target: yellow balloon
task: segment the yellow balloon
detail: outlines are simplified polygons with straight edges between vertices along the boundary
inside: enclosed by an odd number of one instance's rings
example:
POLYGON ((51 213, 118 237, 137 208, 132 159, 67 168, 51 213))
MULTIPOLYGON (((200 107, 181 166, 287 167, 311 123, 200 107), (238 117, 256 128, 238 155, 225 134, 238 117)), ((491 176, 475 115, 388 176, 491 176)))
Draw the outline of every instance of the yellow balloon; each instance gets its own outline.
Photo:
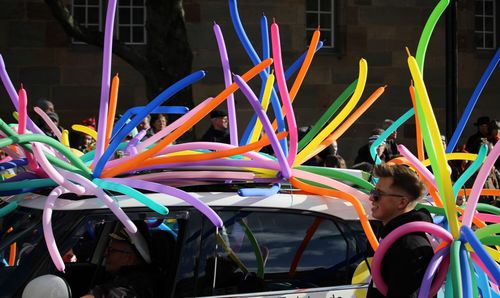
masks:
MULTIPOLYGON (((372 258, 371 257, 359 263, 354 272, 351 282, 352 285, 359 284, 368 283, 370 279, 371 276, 370 271, 370 267, 372 262, 372 258)), ((359 298, 364 297, 366 297, 367 293, 367 288, 362 288, 364 289, 356 289, 354 292, 355 297, 359 298)))
MULTIPOLYGON (((265 87, 264 91, 261 105, 264 111, 267 112, 268 107, 270 100, 271 93, 273 85, 274 85, 275 77, 273 73, 271 73, 266 81, 265 87)), ((259 138, 262 130, 262 124, 259 118, 257 118, 253 132, 249 142, 250 143, 256 142, 259 138)))
POLYGON ((417 101, 417 105, 421 107, 422 115, 419 115, 419 120, 426 122, 432 143, 436 154, 437 164, 436 180, 440 196, 445 202, 444 206, 447 211, 447 218, 450 226, 450 230, 454 238, 457 239, 460 237, 458 219, 455 209, 455 197, 453 193, 451 178, 447 169, 447 163, 444 149, 436 119, 432 110, 428 94, 415 58, 409 54, 408 63, 411 74, 414 81, 419 100, 417 101))
POLYGON ((61 137, 61 143, 65 146, 69 148, 70 147, 69 140, 69 134, 68 130, 64 129, 62 132, 61 137))
POLYGON ((12 115, 15 119, 16 120, 18 121, 19 119, 18 120, 19 116, 19 115, 17 111, 14 111, 12 114, 12 115))
POLYGON ((71 128, 76 131, 81 132, 90 136, 95 140, 97 140, 97 132, 94 130, 86 126, 78 124, 74 124, 71 128))
MULTIPOLYGON (((451 160, 466 160, 473 161, 477 159, 477 154, 470 153, 466 153, 457 152, 453 153, 450 153, 446 154, 446 157, 448 161, 451 160)), ((430 161, 431 160, 427 159, 421 162, 426 167, 430 165, 430 161)))
POLYGON ((360 99, 365 87, 367 76, 367 63, 365 59, 361 59, 359 63, 359 73, 358 82, 352 97, 349 101, 336 117, 298 154, 294 162, 294 166, 300 165, 314 148, 315 148, 338 127, 341 123, 349 114, 354 108, 360 99))

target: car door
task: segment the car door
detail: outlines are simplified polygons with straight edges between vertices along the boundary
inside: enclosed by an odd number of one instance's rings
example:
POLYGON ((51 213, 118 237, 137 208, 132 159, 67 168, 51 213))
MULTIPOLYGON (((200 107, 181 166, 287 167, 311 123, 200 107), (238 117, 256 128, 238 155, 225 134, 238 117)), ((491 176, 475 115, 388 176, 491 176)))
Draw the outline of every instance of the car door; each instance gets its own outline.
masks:
POLYGON ((269 297, 302 297, 354 297, 356 289, 365 288, 367 284, 351 285, 354 270, 364 257, 364 253, 349 229, 347 223, 340 219, 313 212, 303 212, 277 209, 251 208, 221 208, 218 213, 224 221, 224 229, 205 228, 200 239, 200 253, 196 291, 187 296, 248 297, 262 296, 269 297))

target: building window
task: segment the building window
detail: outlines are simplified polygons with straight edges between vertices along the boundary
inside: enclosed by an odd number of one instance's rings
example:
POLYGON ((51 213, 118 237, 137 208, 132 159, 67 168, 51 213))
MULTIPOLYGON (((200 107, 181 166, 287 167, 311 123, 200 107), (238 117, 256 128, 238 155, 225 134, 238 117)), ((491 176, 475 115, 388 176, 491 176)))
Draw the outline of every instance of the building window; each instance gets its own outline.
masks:
POLYGON ((497 26, 496 15, 497 7, 496 0, 475 0, 475 43, 476 49, 487 50, 496 49, 497 45, 497 26))
POLYGON ((306 0, 306 34, 307 42, 310 41, 314 32, 319 25, 321 33, 321 38, 324 42, 323 47, 332 49, 336 47, 335 40, 335 4, 335 0, 306 0))
MULTIPOLYGON (((119 0, 117 6, 117 12, 115 18, 115 23, 114 36, 122 42, 126 44, 146 44, 146 13, 145 0, 119 0)), ((90 29, 102 31, 104 29, 107 0, 73 0, 72 12, 75 19, 83 26, 90 29)))

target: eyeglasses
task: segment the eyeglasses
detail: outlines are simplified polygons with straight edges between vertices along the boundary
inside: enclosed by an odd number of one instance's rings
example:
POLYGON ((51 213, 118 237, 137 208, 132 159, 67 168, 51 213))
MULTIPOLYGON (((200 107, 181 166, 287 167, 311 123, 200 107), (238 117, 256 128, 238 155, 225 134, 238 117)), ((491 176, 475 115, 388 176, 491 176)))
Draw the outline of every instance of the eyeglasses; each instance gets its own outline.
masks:
POLYGON ((132 251, 128 251, 114 248, 110 247, 107 248, 107 252, 108 254, 113 253, 117 252, 116 253, 130 254, 134 253, 132 251))
POLYGON ((404 198, 402 197, 407 197, 407 196, 395 194, 384 193, 379 190, 375 189, 372 189, 369 194, 373 199, 373 201, 377 202, 384 196, 388 196, 399 197, 404 198))

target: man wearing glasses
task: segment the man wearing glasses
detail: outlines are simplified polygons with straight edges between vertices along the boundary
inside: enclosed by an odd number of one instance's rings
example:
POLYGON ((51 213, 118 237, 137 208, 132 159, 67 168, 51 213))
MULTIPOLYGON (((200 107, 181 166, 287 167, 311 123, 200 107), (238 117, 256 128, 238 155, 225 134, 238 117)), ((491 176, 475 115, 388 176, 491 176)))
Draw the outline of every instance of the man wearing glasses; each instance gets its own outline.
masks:
POLYGON ((96 286, 90 290, 90 294, 84 296, 81 298, 93 298, 138 297, 136 298, 147 297, 155 298, 155 285, 158 281, 157 279, 158 273, 151 264, 151 258, 146 238, 147 234, 147 228, 143 222, 134 222, 138 228, 138 232, 134 234, 130 233, 121 227, 117 232, 109 234, 110 240, 105 255, 105 269, 112 277, 106 282, 96 286))
MULTIPOLYGON (((418 221, 433 222, 430 214, 425 210, 415 210, 416 203, 423 197, 425 190, 424 186, 417 175, 407 167, 402 165, 394 165, 382 164, 375 167, 374 172, 375 176, 379 178, 378 182, 370 194, 370 200, 372 204, 372 216, 382 222, 383 226, 380 232, 380 241, 395 229, 407 223, 418 221)), ((388 297, 417 297, 420 285, 426 269, 433 255, 433 249, 425 233, 411 233, 397 240, 387 251, 381 265, 381 274, 388 287, 388 297)), ((384 297, 377 289, 372 280, 369 287, 367 297, 384 297)))

